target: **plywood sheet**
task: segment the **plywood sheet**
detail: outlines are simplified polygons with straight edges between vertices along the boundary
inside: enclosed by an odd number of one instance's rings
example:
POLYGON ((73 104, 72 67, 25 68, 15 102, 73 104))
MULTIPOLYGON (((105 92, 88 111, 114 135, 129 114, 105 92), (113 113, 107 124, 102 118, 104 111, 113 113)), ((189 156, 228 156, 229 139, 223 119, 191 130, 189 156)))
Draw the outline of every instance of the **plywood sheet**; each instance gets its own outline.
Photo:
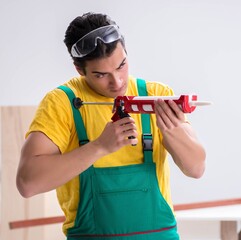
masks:
POLYGON ((32 106, 5 106, 0 108, 1 142, 1 209, 1 232, 2 236, 1 239, 14 240, 37 240, 43 239, 43 229, 39 228, 30 228, 14 230, 9 230, 9 222, 21 219, 28 219, 43 216, 44 208, 44 196, 40 195, 29 199, 24 199, 19 193, 16 187, 16 173, 20 155, 21 147, 24 141, 24 136, 27 129, 35 112, 36 107, 32 106))

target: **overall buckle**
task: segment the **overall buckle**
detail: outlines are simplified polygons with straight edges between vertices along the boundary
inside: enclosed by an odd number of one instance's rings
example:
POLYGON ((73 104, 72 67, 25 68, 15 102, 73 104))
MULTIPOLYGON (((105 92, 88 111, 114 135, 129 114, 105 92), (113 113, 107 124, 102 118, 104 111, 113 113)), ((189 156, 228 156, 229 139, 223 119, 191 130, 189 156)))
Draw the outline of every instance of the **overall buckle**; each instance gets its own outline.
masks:
POLYGON ((142 134, 142 139, 143 151, 153 151, 153 149, 152 142, 153 142, 152 138, 152 134, 142 134))

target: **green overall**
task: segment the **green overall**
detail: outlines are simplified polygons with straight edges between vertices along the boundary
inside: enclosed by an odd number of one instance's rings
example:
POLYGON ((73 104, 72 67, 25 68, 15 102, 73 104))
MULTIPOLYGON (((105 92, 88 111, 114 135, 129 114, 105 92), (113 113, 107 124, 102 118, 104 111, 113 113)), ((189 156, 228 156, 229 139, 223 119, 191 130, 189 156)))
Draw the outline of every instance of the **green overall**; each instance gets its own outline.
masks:
MULTIPOLYGON (((103 239, 114 240, 159 240, 178 240, 179 238, 176 227, 176 222, 174 217, 172 211, 160 192, 156 175, 156 166, 152 159, 152 137, 150 129, 150 114, 141 114, 142 123, 144 162, 139 164, 117 167, 96 168, 92 166, 79 175, 80 187, 80 200, 74 226, 67 231, 67 240, 98 240, 103 239)), ((78 109, 74 107, 73 101, 75 97, 74 93, 68 88, 64 86, 58 87, 65 91, 71 102, 77 132, 81 144, 88 142, 87 136, 82 119, 78 109)), ((144 80, 137 79, 139 95, 146 95, 146 86, 144 80)))

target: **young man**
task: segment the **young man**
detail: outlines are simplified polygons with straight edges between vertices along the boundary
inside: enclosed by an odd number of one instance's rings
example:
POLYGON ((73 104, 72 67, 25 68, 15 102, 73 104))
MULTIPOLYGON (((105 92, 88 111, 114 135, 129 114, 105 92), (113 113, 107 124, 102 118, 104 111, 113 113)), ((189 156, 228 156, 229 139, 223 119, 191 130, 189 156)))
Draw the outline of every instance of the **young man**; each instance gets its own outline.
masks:
POLYGON ((101 102, 112 103, 115 97, 124 95, 137 96, 135 95, 166 96, 173 95, 173 90, 165 84, 138 80, 128 74, 128 60, 124 40, 116 23, 104 14, 87 13, 71 22, 66 32, 65 43, 73 59, 74 65, 80 76, 72 79, 47 94, 40 104, 26 137, 26 141, 22 149, 17 178, 17 186, 21 194, 25 197, 30 197, 34 195, 56 189, 59 202, 66 218, 63 228, 68 240, 87 239, 151 239, 174 240, 179 239, 173 214, 170 193, 167 152, 169 152, 176 164, 185 175, 196 178, 202 177, 205 166, 205 152, 202 146, 198 141, 190 124, 186 122, 184 112, 171 100, 167 103, 160 99, 155 102, 155 114, 134 114, 112 122, 112 105, 86 105, 79 108, 76 103, 77 96, 84 102, 101 102))

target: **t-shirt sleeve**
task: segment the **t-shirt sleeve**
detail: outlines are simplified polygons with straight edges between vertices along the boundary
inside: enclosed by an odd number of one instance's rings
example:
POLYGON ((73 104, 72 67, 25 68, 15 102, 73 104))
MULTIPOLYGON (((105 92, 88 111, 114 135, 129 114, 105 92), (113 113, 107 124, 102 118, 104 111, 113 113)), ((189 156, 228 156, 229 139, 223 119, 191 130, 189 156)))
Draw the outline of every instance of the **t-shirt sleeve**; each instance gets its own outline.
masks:
POLYGON ((69 100, 67 96, 63 91, 59 89, 55 89, 47 94, 40 103, 38 107, 33 120, 26 135, 26 139, 30 133, 38 131, 43 133, 58 146, 59 149, 62 153, 65 152, 68 147, 70 140, 74 127, 74 125, 71 106, 69 100))

